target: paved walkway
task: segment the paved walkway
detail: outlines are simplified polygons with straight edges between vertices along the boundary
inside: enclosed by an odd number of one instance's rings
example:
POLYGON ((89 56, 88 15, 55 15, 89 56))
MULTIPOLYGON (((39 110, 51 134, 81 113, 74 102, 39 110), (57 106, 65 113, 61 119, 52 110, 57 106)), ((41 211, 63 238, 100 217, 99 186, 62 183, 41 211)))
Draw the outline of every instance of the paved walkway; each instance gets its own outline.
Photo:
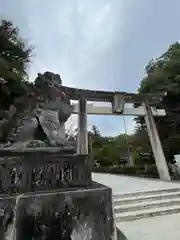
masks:
MULTIPOLYGON (((171 215, 167 215, 149 218, 126 222, 122 222, 118 224, 119 229, 121 230, 128 240, 171 240, 169 239, 176 240, 180 240, 180 214, 173 214, 171 215)), ((93 173, 93 180, 108 186, 112 188, 113 194, 118 194, 132 192, 153 190, 175 188, 180 188, 180 183, 171 183, 165 182, 158 180, 153 180, 123 176, 113 175, 109 174, 105 174, 93 173)))
POLYGON ((113 194, 119 194, 124 193, 141 191, 156 190, 160 189, 177 188, 179 187, 180 189, 180 183, 175 183, 163 182, 165 181, 150 179, 152 180, 142 178, 138 178, 134 177, 123 176, 108 174, 97 173, 93 173, 92 178, 93 176, 93 180, 108 186, 112 188, 113 194))
POLYGON ((127 240, 175 240, 179 240, 180 238, 180 214, 174 214, 170 215, 167 215, 138 220, 127 222, 123 222, 118 225, 119 228, 123 233, 126 236, 127 240))

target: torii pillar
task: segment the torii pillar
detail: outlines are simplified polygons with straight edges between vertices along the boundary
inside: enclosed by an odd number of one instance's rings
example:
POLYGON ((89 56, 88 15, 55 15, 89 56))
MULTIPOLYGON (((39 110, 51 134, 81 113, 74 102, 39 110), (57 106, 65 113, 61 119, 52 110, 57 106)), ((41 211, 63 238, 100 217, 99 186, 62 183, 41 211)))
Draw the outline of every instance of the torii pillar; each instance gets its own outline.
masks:
POLYGON ((88 154, 88 139, 87 122, 87 99, 83 97, 82 96, 79 100, 79 106, 78 123, 78 128, 77 145, 77 154, 88 154))
POLYGON ((154 119, 151 108, 149 105, 148 101, 146 101, 142 104, 144 105, 145 115, 145 121, 147 128, 148 133, 152 149, 155 160, 159 175, 160 179, 166 181, 171 181, 171 180, 167 164, 164 154, 164 153, 159 136, 154 119))

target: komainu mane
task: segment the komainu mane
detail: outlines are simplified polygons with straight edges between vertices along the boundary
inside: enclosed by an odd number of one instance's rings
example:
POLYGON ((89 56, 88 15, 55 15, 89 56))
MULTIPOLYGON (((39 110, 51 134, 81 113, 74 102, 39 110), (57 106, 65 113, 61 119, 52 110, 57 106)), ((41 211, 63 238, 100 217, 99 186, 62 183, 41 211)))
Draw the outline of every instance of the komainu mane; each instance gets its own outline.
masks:
POLYGON ((16 103, 10 107, 8 111, 0 111, 0 137, 1 147, 5 148, 10 147, 16 148, 37 147, 53 147, 51 146, 60 147, 71 147, 68 142, 65 138, 65 133, 64 124, 68 119, 71 115, 72 111, 72 107, 69 99, 64 90, 62 86, 62 82, 59 74, 55 74, 51 72, 46 72, 43 74, 38 74, 38 76, 35 80, 34 84, 29 85, 29 91, 27 96, 17 99, 16 103))

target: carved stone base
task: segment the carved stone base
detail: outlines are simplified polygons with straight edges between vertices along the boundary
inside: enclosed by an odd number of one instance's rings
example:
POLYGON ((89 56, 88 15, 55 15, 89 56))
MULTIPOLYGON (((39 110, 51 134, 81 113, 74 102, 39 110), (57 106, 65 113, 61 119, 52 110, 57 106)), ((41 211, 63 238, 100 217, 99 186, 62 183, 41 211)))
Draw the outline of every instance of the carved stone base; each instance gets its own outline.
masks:
POLYGON ((47 149, 40 148, 39 151, 30 148, 23 151, 17 151, 11 152, 8 150, 4 149, 0 151, 0 157, 7 153, 8 157, 1 158, 0 165, 0 193, 10 193, 8 194, 17 193, 21 193, 41 191, 60 189, 64 189, 78 187, 84 187, 92 185, 91 174, 91 160, 88 155, 84 155, 56 153, 53 152, 53 148, 47 149))
POLYGON ((0 199, 0 239, 5 240, 5 239, 12 240, 12 236, 14 235, 16 240, 33 240, 37 239, 56 240, 82 240, 86 239, 101 240, 108 240, 113 239, 115 229, 114 226, 112 208, 112 196, 111 189, 97 183, 93 183, 91 187, 87 189, 81 189, 51 192, 46 191, 37 193, 28 193, 16 196, 10 198, 4 197, 0 199))

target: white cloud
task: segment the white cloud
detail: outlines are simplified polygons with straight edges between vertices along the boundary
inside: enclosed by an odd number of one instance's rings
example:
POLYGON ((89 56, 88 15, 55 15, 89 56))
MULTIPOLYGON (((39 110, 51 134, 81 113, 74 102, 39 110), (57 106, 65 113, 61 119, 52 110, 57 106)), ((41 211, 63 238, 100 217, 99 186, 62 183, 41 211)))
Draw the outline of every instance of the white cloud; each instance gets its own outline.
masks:
POLYGON ((112 15, 111 6, 112 5, 108 4, 104 6, 103 6, 98 13, 94 18, 94 24, 93 24, 95 28, 96 29, 98 30, 105 25, 108 24, 109 17, 112 15))
MULTIPOLYGON (((135 117, 125 117, 124 120, 125 118, 126 130, 127 128, 127 133, 130 134, 134 133, 136 123, 135 122, 133 119, 135 117)), ((124 131, 125 133, 125 130, 124 131)))
MULTIPOLYGON (((89 130, 91 129, 93 125, 96 125, 102 134, 102 135, 107 136, 113 136, 123 133, 125 134, 127 129, 127 134, 133 134, 134 132, 136 123, 135 122, 133 119, 133 117, 124 117, 126 126, 126 131, 125 128, 124 121, 122 118, 122 116, 101 116, 101 121, 99 121, 99 117, 95 116, 93 117, 88 115, 87 128, 89 130), (108 127, 108 129, 106 125, 102 124, 103 118, 104 120, 105 121, 111 119, 111 120, 108 127)), ((67 130, 70 129, 73 131, 78 127, 78 115, 72 115, 68 120, 66 123, 66 128, 67 130)))
POLYGON ((71 116, 65 124, 65 126, 66 130, 72 132, 70 133, 74 133, 76 128, 78 127, 78 116, 76 115, 71 115, 71 116))
MULTIPOLYGON (((36 55, 29 71, 30 80, 35 79, 37 72, 43 72, 47 70, 59 73, 63 81, 63 84, 76 87, 103 89, 120 89, 122 81, 127 81, 120 78, 120 61, 123 61, 121 54, 121 44, 123 39, 125 39, 125 33, 130 20, 133 16, 133 8, 140 0, 133 1, 125 0, 98 0, 94 1, 90 0, 54 0, 50 1, 38 0, 17 0, 15 1, 5 0, 1 6, 0 12, 4 18, 12 19, 20 28, 22 35, 31 43, 35 46, 35 51, 36 55)), ((99 124, 105 134, 115 134, 122 129, 121 124, 116 127, 116 120, 104 117, 89 118, 89 127, 93 124, 99 124), (106 127, 112 123, 111 128, 106 127)), ((77 124, 77 116, 72 116, 69 121, 75 125, 77 124)))

